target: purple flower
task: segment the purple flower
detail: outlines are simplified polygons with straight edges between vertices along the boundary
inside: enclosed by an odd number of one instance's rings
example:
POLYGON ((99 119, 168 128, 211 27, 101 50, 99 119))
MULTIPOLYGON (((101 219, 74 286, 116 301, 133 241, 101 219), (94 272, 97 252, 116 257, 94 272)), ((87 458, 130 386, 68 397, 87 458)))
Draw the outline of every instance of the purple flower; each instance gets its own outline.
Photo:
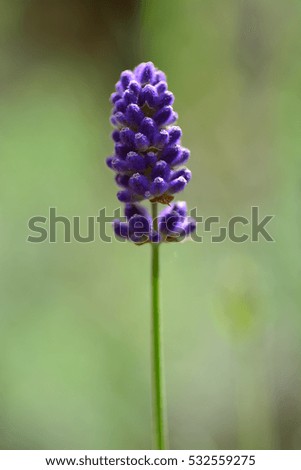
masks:
POLYGON ((151 217, 146 208, 139 204, 127 203, 126 202, 124 211, 126 219, 126 221, 121 221, 118 219, 114 220, 113 225, 114 231, 116 236, 133 242, 138 245, 143 244, 149 242, 159 242, 159 237, 158 233, 153 230, 153 222, 151 217))
POLYGON ((151 217, 146 208, 137 203, 125 203, 125 213, 126 221, 121 221, 117 218, 113 223, 114 231, 117 237, 129 240, 139 245, 150 242, 154 243, 163 242, 178 242, 183 240, 195 231, 196 225, 195 221, 187 215, 187 207, 185 202, 177 202, 168 207, 161 212, 158 217, 158 232, 153 229, 153 222, 151 217))
POLYGON ((116 85, 116 90, 111 96, 111 102, 113 106, 111 122, 116 128, 112 134, 114 145, 114 154, 107 159, 107 164, 116 174, 116 182, 121 188, 117 195, 118 199, 122 202, 136 202, 148 199, 154 202, 169 203, 174 199, 174 194, 183 190, 192 177, 189 169, 181 167, 188 159, 190 155, 189 151, 181 146, 181 128, 172 124, 177 120, 177 115, 173 109, 174 96, 168 89, 165 75, 150 62, 139 64, 133 71, 127 70, 122 73, 116 85))
POLYGON ((161 212, 159 216, 158 226, 160 235, 162 241, 171 242, 176 242, 181 241, 194 232, 196 228, 196 224, 195 220, 187 215, 187 207, 186 202, 176 202, 170 207, 168 207, 161 212))

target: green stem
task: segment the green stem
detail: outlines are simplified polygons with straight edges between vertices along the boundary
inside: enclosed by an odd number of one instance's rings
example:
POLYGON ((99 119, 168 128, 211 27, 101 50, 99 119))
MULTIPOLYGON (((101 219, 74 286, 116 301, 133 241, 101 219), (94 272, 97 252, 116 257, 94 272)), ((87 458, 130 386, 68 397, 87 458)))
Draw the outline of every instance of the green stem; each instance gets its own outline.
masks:
MULTIPOLYGON (((160 307, 159 296, 160 281, 159 274, 159 243, 152 243, 152 360, 153 412, 154 444, 155 449, 163 450, 166 449, 165 436, 165 417, 164 400, 163 373, 161 335, 160 307)), ((152 203, 152 215, 154 226, 154 230, 158 230, 158 220, 157 222, 158 210, 157 203, 152 203)))

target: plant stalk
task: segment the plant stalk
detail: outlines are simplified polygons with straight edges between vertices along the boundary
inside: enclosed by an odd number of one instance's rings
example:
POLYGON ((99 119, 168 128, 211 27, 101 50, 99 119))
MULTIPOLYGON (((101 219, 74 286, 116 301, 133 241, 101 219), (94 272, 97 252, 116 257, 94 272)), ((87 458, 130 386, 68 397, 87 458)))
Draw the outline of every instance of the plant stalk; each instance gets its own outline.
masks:
MULTIPOLYGON (((153 444, 155 449, 162 450, 166 449, 166 439, 165 435, 166 431, 165 406, 163 375, 162 335, 160 312, 160 281, 159 248, 159 243, 152 243, 152 318, 152 373, 153 427, 153 444)), ((152 203, 152 210, 153 226, 154 230, 158 230, 158 203, 152 203)))

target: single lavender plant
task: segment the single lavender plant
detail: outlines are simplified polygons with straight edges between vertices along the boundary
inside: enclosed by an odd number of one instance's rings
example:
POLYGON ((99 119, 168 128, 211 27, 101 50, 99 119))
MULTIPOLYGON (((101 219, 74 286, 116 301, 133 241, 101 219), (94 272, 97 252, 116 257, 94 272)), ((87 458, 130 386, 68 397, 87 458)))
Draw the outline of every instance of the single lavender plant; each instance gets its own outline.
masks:
POLYGON ((111 122, 115 128, 112 134, 114 142, 114 154, 107 159, 107 164, 115 173, 115 180, 120 189, 117 194, 118 200, 124 204, 125 220, 114 220, 114 232, 118 237, 128 240, 138 245, 151 244, 152 256, 151 280, 152 286, 152 371, 154 447, 160 449, 167 449, 167 433, 165 399, 163 378, 162 337, 160 305, 160 281, 159 248, 162 243, 183 241, 195 230, 195 221, 188 216, 186 202, 173 202, 174 195, 182 191, 191 179, 191 172, 184 165, 190 157, 190 151, 180 145, 182 133, 180 128, 174 124, 178 117, 173 108, 174 97, 168 88, 165 74, 154 66, 152 62, 139 64, 133 71, 127 70, 122 72, 115 91, 111 96, 112 109, 111 122), (145 200, 149 200, 151 205, 151 213, 140 203, 145 200), (158 204, 167 206, 158 214, 158 204))

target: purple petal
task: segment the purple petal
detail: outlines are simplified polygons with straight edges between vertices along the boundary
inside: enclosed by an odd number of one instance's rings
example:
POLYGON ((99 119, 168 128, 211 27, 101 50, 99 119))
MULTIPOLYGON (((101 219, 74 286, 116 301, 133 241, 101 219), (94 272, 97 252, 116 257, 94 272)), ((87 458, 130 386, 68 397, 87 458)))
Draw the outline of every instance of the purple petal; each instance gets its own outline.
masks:
POLYGON ((182 135, 182 132, 180 127, 178 126, 173 126, 169 128, 169 143, 172 144, 177 144, 180 139, 182 135))
POLYGON ((173 110, 171 106, 165 106, 156 113, 155 114, 153 117, 154 120, 158 126, 161 126, 167 124, 170 120, 172 116, 173 112, 173 110))
POLYGON ((150 143, 148 139, 145 135, 141 133, 137 133, 135 136, 135 145, 138 151, 146 151, 147 149, 150 145, 150 143))
POLYGON ((146 194, 149 190, 149 182, 146 176, 143 175, 139 173, 135 173, 130 179, 129 181, 129 185, 132 190, 133 191, 137 194, 141 196, 146 196, 146 194))
POLYGON ((120 80, 122 86, 124 90, 128 87, 131 81, 132 80, 134 79, 134 75, 132 71, 128 70, 125 70, 125 71, 121 73, 120 80))
POLYGON ((129 85, 129 90, 137 96, 138 96, 141 90, 141 86, 136 80, 132 80, 129 85))
POLYGON ((143 113, 137 104, 131 104, 129 105, 128 105, 125 116, 126 116, 126 120, 127 120, 130 126, 139 126, 144 116, 143 113))
POLYGON ((117 101, 115 105, 114 111, 115 113, 118 112, 124 113, 126 110, 126 105, 123 99, 122 99, 118 101, 117 101))
POLYGON ((119 100, 121 99, 121 97, 119 93, 115 92, 111 94, 110 99, 111 103, 114 104, 119 100))
POLYGON ((129 169, 129 170, 137 172, 144 171, 146 167, 145 163, 145 159, 139 154, 135 152, 129 152, 126 158, 127 166, 129 169))
POLYGON ((162 81, 166 82, 166 77, 165 73, 160 70, 159 69, 156 73, 155 78, 156 83, 160 82, 161 81, 162 81))
POLYGON ((135 134, 132 130, 127 127, 120 130, 120 139, 121 143, 129 147, 133 147, 135 140, 135 134))
POLYGON ((113 159, 114 161, 115 156, 109 156, 106 160, 106 162, 107 166, 111 169, 113 169, 112 165, 113 159))
POLYGON ((156 177, 152 183, 151 184, 150 189, 150 193, 154 196, 159 196, 166 192, 168 185, 164 179, 160 177, 156 177))
POLYGON ((178 145, 173 145, 175 146, 170 146, 166 147, 162 153, 161 158, 169 164, 172 165, 178 159, 180 154, 181 154, 181 147, 178 145))
POLYGON ((145 86, 142 92, 141 99, 142 103, 147 103, 150 108, 151 106, 151 108, 155 106, 157 102, 158 96, 156 89, 151 84, 150 86, 149 84, 145 86))
POLYGON ((149 83, 152 83, 155 77, 155 68, 153 63, 152 62, 148 62, 144 64, 143 64, 140 69, 139 72, 139 78, 142 85, 149 83))
POLYGON ((130 151, 131 147, 132 146, 125 145, 120 143, 116 143, 115 146, 115 152, 116 156, 120 157, 121 159, 125 159, 126 156, 129 151, 130 151))
POLYGON ((126 117, 121 111, 115 113, 114 117, 116 121, 117 125, 121 126, 125 126, 127 125, 127 121, 126 117))
POLYGON ((123 95, 123 99, 125 106, 126 106, 130 104, 137 104, 138 99, 136 95, 132 92, 130 90, 126 90, 123 95))
POLYGON ((120 174, 118 173, 115 177, 116 184, 122 187, 126 187, 127 189, 130 176, 125 174, 120 174))
POLYGON ((161 94, 165 92, 166 90, 167 92, 167 85, 166 81, 161 81, 155 85, 156 89, 159 95, 160 94, 161 94))
POLYGON ((128 202, 132 202, 136 199, 132 192, 128 189, 124 189, 126 190, 119 191, 117 194, 117 197, 119 201, 124 203, 128 202))
POLYGON ((113 131, 111 135, 113 140, 115 141, 113 142, 117 142, 116 143, 120 141, 120 131, 116 129, 116 130, 113 131))
POLYGON ((186 217, 187 215, 187 205, 185 201, 177 201, 177 202, 173 204, 172 208, 173 209, 171 210, 176 212, 183 217, 186 217))
POLYGON ((168 213, 162 218, 160 220, 159 226, 160 232, 167 234, 169 236, 177 238, 185 233, 184 227, 185 225, 185 218, 180 216, 176 213, 176 212, 172 211, 168 213))
POLYGON ((178 157, 173 163, 174 165, 178 166, 183 164, 186 163, 190 156, 190 151, 188 149, 184 148, 182 148, 182 152, 181 153, 178 157))
POLYGON ((114 157, 111 163, 111 168, 115 171, 119 173, 123 173, 129 171, 128 165, 127 162, 116 157, 114 157))
POLYGON ((176 179, 171 181, 169 185, 169 192, 172 194, 179 192, 183 190, 187 184, 187 183, 186 179, 182 176, 180 176, 180 177, 176 179))
POLYGON ((129 238, 134 242, 144 242, 148 240, 150 235, 150 227, 151 225, 150 220, 142 215, 135 214, 135 215, 130 218, 129 223, 129 238))
POLYGON ((145 117, 142 121, 139 129, 141 133, 145 135, 149 140, 151 142, 153 141, 154 135, 158 132, 157 127, 153 120, 154 119, 148 118, 150 117, 145 117))
POLYGON ((167 143, 169 139, 169 135, 167 131, 163 129, 164 130, 161 130, 156 134, 155 135, 153 143, 158 148, 163 148, 167 143))
POLYGON ((182 168, 182 169, 174 171, 171 176, 170 179, 171 180, 177 179, 178 177, 183 176, 186 180, 188 182, 191 180, 192 174, 190 170, 186 168, 182 168))
POLYGON ((161 160, 157 162, 154 167, 151 174, 152 179, 155 179, 156 177, 160 177, 164 179, 166 182, 169 178, 170 174, 170 166, 163 160, 161 160))
POLYGON ((122 222, 118 219, 115 219, 113 222, 113 228, 116 236, 119 237, 127 239, 129 238, 129 227, 127 222, 122 222))
POLYGON ((124 212, 127 219, 129 219, 136 214, 141 215, 150 220, 151 220, 151 217, 149 213, 145 207, 140 204, 136 203, 126 203, 125 206, 124 212))
POLYGON ((164 106, 172 105, 174 101, 174 97, 173 93, 169 91, 165 91, 165 92, 161 94, 159 99, 157 105, 161 107, 164 106))
POLYGON ((145 158, 146 167, 152 167, 156 164, 157 160, 157 155, 153 152, 149 152, 145 155, 144 159, 145 158))

